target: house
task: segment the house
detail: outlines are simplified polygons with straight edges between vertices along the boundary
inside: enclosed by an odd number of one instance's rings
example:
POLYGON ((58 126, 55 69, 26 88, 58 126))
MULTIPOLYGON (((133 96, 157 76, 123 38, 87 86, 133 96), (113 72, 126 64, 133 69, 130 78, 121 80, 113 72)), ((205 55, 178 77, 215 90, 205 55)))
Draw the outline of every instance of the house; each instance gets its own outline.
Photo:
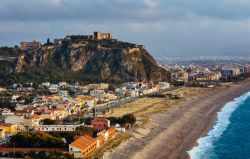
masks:
POLYGON ((55 116, 52 118, 56 118, 61 119, 65 117, 69 114, 68 110, 64 109, 51 109, 52 113, 52 116, 55 116))
POLYGON ((52 93, 57 93, 59 90, 59 86, 55 84, 51 84, 48 89, 50 89, 48 90, 52 93))
POLYGON ((105 91, 103 90, 97 89, 93 89, 95 90, 90 91, 90 95, 97 98, 101 98, 106 95, 105 91))
POLYGON ((74 158, 82 158, 86 157, 96 149, 97 145, 97 140, 88 135, 85 135, 81 137, 73 142, 69 145, 69 153, 74 155, 74 158))
POLYGON ((89 96, 80 96, 76 98, 80 101, 81 104, 86 105, 92 107, 96 104, 97 99, 93 97, 89 96))
POLYGON ((42 86, 48 88, 50 86, 50 82, 45 82, 41 84, 42 86))
POLYGON ((5 129, 1 128, 0 131, 0 139, 6 138, 5 137, 5 129))
POLYGON ((20 116, 29 116, 34 115, 34 109, 29 107, 28 107, 26 108, 25 108, 21 110, 17 110, 15 111, 15 115, 20 116))
POLYGON ((106 102, 110 101, 117 100, 118 97, 116 95, 112 93, 106 93, 106 95, 100 100, 106 102))
POLYGON ((11 135, 15 134, 19 132, 23 129, 22 125, 12 124, 11 124, 4 123, 0 125, 0 129, 4 129, 6 135, 11 135))
POLYGON ((159 82, 157 85, 159 88, 161 90, 170 88, 170 83, 166 82, 159 82))
POLYGON ((6 116, 5 119, 5 123, 10 124, 21 124, 22 122, 22 117, 17 115, 8 115, 10 116, 6 116))
POLYGON ((110 121, 108 119, 104 118, 96 118, 92 120, 91 123, 92 126, 97 129, 100 130, 106 129, 110 127, 110 121))
POLYGON ((12 114, 14 114, 11 110, 7 108, 4 108, 0 110, 2 116, 14 115, 12 114))
POLYGON ((19 98, 21 97, 17 95, 13 95, 11 101, 11 103, 17 103, 18 102, 18 98, 19 98))
POLYGON ((27 130, 32 129, 36 126, 39 125, 40 120, 41 120, 39 116, 35 114, 36 115, 33 115, 29 117, 23 117, 22 125, 23 123, 23 125, 26 129, 27 130))

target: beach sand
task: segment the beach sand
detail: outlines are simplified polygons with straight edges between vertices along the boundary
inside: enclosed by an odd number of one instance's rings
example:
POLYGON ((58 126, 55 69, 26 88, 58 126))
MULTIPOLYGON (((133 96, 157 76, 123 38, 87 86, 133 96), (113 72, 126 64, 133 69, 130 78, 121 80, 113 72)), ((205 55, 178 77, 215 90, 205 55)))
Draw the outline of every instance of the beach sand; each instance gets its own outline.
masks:
POLYGON ((189 158, 187 151, 191 149, 195 145, 198 138, 205 135, 212 127, 215 121, 217 113, 226 103, 241 95, 245 92, 250 91, 250 82, 248 81, 231 85, 230 87, 226 86, 215 88, 209 91, 205 91, 199 94, 200 95, 191 96, 180 102, 175 105, 168 106, 166 110, 161 112, 152 114, 148 116, 149 120, 144 126, 145 127, 135 129, 132 133, 132 138, 111 151, 108 155, 113 159, 184 159, 189 158))

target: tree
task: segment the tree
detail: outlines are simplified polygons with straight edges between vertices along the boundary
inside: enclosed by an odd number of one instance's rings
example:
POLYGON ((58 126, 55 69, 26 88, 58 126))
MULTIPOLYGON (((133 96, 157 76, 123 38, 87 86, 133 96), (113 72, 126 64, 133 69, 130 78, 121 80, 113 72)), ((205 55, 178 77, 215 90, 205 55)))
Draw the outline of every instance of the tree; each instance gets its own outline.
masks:
POLYGON ((64 143, 61 139, 50 135, 46 133, 28 132, 21 132, 15 135, 11 138, 10 142, 13 146, 15 144, 16 147, 26 147, 47 148, 57 148, 64 147, 64 143))
POLYGON ((125 116, 124 114, 122 118, 125 123, 134 124, 136 121, 136 116, 135 118, 134 114, 125 114, 125 116))
POLYGON ((45 125, 55 125, 56 123, 56 121, 55 120, 47 119, 49 118, 42 120, 42 124, 45 125))

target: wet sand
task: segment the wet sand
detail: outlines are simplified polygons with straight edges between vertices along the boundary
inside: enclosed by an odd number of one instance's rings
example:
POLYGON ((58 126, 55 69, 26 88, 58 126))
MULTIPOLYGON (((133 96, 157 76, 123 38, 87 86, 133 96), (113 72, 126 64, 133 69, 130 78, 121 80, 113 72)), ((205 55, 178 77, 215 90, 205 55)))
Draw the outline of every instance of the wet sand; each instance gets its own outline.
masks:
POLYGON ((150 121, 142 128, 135 129, 132 139, 122 144, 111 152, 109 156, 113 159, 183 159, 189 158, 187 151, 193 147, 199 137, 204 136, 212 127, 216 119, 217 113, 226 103, 246 92, 250 90, 250 81, 246 82, 231 85, 229 88, 224 86, 212 90, 197 96, 189 98, 185 101, 176 106, 177 105, 169 107, 167 111, 150 116, 150 121))

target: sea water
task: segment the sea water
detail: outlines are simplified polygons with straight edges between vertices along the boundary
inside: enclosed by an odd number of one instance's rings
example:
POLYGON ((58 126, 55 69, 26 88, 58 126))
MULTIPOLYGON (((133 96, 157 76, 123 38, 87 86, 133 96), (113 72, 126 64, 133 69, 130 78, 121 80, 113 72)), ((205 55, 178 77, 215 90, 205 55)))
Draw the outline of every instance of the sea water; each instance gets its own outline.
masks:
POLYGON ((228 103, 218 112, 217 116, 217 120, 215 124, 205 137, 203 137, 197 140, 198 145, 189 151, 188 153, 191 159, 250 159, 250 92, 248 92, 236 98, 232 101, 228 103))

